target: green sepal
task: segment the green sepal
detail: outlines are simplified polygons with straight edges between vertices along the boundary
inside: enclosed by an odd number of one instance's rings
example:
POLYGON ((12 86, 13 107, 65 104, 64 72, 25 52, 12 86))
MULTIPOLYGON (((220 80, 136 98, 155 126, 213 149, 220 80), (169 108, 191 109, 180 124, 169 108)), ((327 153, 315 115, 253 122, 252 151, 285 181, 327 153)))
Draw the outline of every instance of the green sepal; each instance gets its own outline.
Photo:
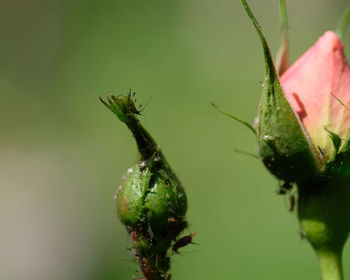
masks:
POLYGON ((346 140, 341 148, 340 153, 345 153, 350 155, 350 134, 347 140, 346 140))
POLYGON ((327 156, 324 150, 319 146, 318 145, 318 149, 320 153, 320 155, 325 163, 326 161, 327 163, 327 156))
POLYGON ((350 178, 350 135, 348 138, 343 144, 331 162, 328 163, 327 174, 334 175, 335 175, 346 178, 350 178))
POLYGON ((336 155, 334 155, 335 157, 338 152, 342 143, 342 141, 340 137, 335 133, 334 133, 325 127, 325 130, 328 132, 333 144, 334 150, 334 154, 336 155))
POLYGON ((339 21, 337 26, 335 32, 341 40, 342 40, 345 33, 346 29, 350 22, 350 7, 348 7, 344 12, 342 16, 339 21))
POLYGON ((287 12, 286 1, 284 0, 280 0, 280 28, 282 32, 282 40, 281 45, 276 57, 276 66, 278 74, 281 75, 285 72, 289 66, 289 49, 288 28, 288 21, 287 12))
POLYGON ((119 119, 121 121, 127 124, 130 120, 132 120, 134 115, 136 115, 140 114, 135 105, 134 102, 131 97, 132 95, 130 90, 128 94, 123 94, 119 96, 115 96, 111 94, 107 97, 108 102, 104 101, 101 97, 99 97, 100 101, 116 115, 119 119))
MULTIPOLYGON (((336 134, 332 132, 325 128, 327 132, 329 132, 332 140, 335 152, 331 159, 326 165, 323 173, 327 176, 332 176, 334 175, 345 178, 350 177, 350 134, 347 138, 342 145, 342 139, 336 134)), ((346 110, 350 111, 350 108, 341 100, 335 95, 332 92, 331 94, 346 110)))
POLYGON ((308 136, 299 119, 289 103, 281 87, 279 80, 268 45, 259 24, 254 16, 245 0, 241 0, 243 5, 257 32, 260 38, 264 53, 265 67, 265 77, 259 112, 258 137, 258 143, 261 157, 265 165, 274 175, 280 179, 291 182, 301 181, 319 176, 321 161, 317 158, 315 150, 308 136))
MULTIPOLYGON (((280 0, 279 8, 280 16, 280 26, 283 36, 283 37, 287 35, 288 35, 288 19, 287 12, 286 1, 284 0, 280 0)), ((287 39, 288 41, 288 38, 287 39)))

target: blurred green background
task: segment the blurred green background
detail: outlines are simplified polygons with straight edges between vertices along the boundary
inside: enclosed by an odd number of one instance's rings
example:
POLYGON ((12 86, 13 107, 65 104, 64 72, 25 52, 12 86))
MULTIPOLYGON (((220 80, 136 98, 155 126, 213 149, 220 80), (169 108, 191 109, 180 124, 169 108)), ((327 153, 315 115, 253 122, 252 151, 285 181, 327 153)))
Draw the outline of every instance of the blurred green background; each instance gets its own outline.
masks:
MULTIPOLYGON (((136 147, 129 131, 98 100, 98 95, 105 96, 110 92, 118 94, 133 88, 141 105, 153 97, 140 119, 162 147, 169 161, 185 186, 189 201, 188 219, 191 231, 197 232, 194 245, 181 249, 181 255, 173 256, 172 267, 173 279, 320 279, 316 257, 306 241, 301 240, 295 213, 289 213, 288 198, 276 195, 277 183, 258 160, 234 152, 235 148, 255 152, 256 148, 254 137, 249 130, 220 114, 210 106, 210 100, 247 120, 253 120, 260 93, 259 80, 263 79, 263 59, 258 39, 238 0, 177 0, 124 1, 60 0, 2 0, 0 14, 0 132, 0 278, 6 280, 120 280, 137 278, 137 265, 130 256, 128 236, 116 216, 112 197, 123 174, 137 159, 136 147)), ((291 54, 293 61, 313 44, 324 31, 335 27, 338 18, 348 4, 348 0, 287 0, 290 21, 291 54)), ((279 47, 278 0, 261 1, 251 0, 249 4, 260 21, 274 54, 279 47)), ((350 248, 348 243, 344 260, 346 277, 350 278, 350 248)), ((345 43, 350 44, 349 31, 345 43)))

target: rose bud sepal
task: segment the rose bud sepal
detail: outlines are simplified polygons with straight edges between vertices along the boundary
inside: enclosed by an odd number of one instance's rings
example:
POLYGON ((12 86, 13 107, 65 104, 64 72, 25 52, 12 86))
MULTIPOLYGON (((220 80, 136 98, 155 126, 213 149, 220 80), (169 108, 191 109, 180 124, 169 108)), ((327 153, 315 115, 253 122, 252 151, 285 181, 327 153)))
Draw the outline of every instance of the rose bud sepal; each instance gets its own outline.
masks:
POLYGON ((324 176, 334 176, 346 178, 350 178, 350 134, 347 140, 343 141, 340 136, 326 129, 329 134, 333 144, 333 156, 328 160, 324 155, 325 166, 323 172, 324 176))
POLYGON ((272 174, 281 179, 290 182, 294 182, 301 181, 316 177, 320 174, 321 162, 309 137, 298 117, 291 106, 282 89, 268 45, 259 24, 250 9, 246 1, 242 0, 242 3, 258 34, 263 48, 265 64, 265 76, 258 114, 257 137, 260 156, 263 162, 272 174))

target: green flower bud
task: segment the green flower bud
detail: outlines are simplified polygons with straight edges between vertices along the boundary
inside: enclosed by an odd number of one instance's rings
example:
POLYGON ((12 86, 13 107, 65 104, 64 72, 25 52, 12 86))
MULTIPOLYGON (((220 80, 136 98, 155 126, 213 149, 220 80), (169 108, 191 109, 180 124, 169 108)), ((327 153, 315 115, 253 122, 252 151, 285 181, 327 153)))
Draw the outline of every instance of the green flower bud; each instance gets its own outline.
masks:
POLYGON ((146 220, 149 224, 148 227, 152 230, 153 234, 163 234, 165 230, 169 230, 169 225, 176 226, 179 222, 182 223, 186 212, 187 206, 186 196, 183 188, 174 175, 164 164, 159 164, 156 160, 160 161, 159 155, 158 158, 151 158, 152 162, 142 161, 129 169, 124 181, 121 186, 116 199, 117 205, 117 211, 122 223, 128 226, 137 227, 145 223, 146 220))
POLYGON ((167 255, 168 251, 174 244, 179 234, 187 227, 187 223, 184 218, 187 208, 187 199, 184 189, 175 174, 171 169, 159 147, 147 131, 142 126, 136 116, 140 114, 133 103, 131 92, 127 94, 116 97, 112 95, 108 98, 108 102, 101 100, 120 120, 126 124, 133 134, 138 147, 140 158, 139 162, 129 168, 123 182, 119 188, 116 195, 116 209, 121 222, 126 226, 131 238, 134 242, 135 250, 135 256, 146 279, 166 279, 168 271, 170 267, 170 260, 167 255))

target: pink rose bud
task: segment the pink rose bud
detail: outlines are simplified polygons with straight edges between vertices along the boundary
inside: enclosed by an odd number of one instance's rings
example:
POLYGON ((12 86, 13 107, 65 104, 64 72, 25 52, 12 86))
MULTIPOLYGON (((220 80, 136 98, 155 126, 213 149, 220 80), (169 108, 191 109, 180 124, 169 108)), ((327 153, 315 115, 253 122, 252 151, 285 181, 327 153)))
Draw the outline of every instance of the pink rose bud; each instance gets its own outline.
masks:
POLYGON ((350 105, 350 68, 344 55, 344 45, 333 31, 328 31, 303 55, 290 67, 284 73, 280 79, 284 92, 294 110, 298 115, 303 125, 310 137, 314 146, 322 149, 327 160, 331 158, 334 152, 332 140, 325 128, 338 135, 342 140, 348 137, 350 129, 350 111, 341 102, 348 106, 350 105))
POLYGON ((286 69, 280 77, 276 70, 267 42, 258 23, 245 0, 241 0, 258 33, 263 47, 266 73, 258 113, 257 137, 260 155, 266 167, 278 178, 288 182, 299 182, 323 176, 331 176, 333 173, 350 178, 350 68, 344 55, 344 45, 336 34, 331 31, 326 32, 314 45, 291 66, 286 69))
MULTIPOLYGON (((294 182, 297 187, 297 201, 298 217, 303 235, 310 243, 317 254, 321 269, 322 279, 327 280, 343 279, 341 260, 342 250, 350 232, 350 77, 350 70, 343 52, 344 47, 340 39, 344 33, 346 25, 350 22, 350 7, 344 14, 337 29, 337 33, 328 31, 303 55, 289 68, 286 48, 282 48, 277 71, 268 46, 259 24, 254 16, 245 0, 241 1, 259 36, 263 48, 265 63, 265 78, 258 113, 258 120, 256 131, 260 156, 265 165, 273 175, 285 181, 282 186, 279 193, 283 194, 290 191, 294 182)), ((291 194, 291 210, 296 202, 295 198, 291 194)), ((280 5, 285 13, 285 0, 280 0, 280 5)), ((281 18, 287 22, 285 15, 281 18)))

